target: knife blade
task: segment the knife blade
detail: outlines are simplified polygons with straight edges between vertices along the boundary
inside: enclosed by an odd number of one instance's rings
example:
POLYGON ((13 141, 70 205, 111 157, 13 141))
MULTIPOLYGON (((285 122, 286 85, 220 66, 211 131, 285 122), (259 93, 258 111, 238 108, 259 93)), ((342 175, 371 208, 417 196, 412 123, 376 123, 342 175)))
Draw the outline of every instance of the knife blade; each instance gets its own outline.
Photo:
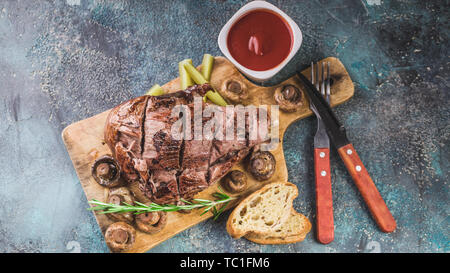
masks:
POLYGON ((391 213, 387 207, 376 186, 362 162, 353 146, 347 137, 345 128, 339 121, 325 100, 311 82, 301 73, 297 71, 297 76, 305 88, 303 90, 305 91, 316 110, 326 128, 326 131, 332 143, 333 143, 362 196, 377 224, 383 232, 393 232, 396 228, 396 223, 391 213))

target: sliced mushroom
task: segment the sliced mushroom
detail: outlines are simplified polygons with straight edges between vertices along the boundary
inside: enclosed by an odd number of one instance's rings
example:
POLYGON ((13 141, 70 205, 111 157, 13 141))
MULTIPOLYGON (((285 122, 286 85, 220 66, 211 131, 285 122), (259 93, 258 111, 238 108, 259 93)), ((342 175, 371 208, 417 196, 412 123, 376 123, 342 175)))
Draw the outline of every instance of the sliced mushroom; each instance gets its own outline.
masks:
POLYGON ((120 181, 120 167, 116 160, 112 156, 106 155, 97 159, 92 166, 92 175, 97 182, 101 185, 107 187, 114 187, 119 185, 120 181))
POLYGON ((250 158, 249 169, 250 173, 258 180, 260 181, 269 179, 274 173, 276 165, 276 161, 274 156, 270 152, 266 151, 257 151, 252 154, 250 158))
MULTIPOLYGON (((177 212, 185 214, 187 214, 191 213, 192 210, 182 209, 183 210, 178 210, 177 212)), ((186 203, 180 200, 179 199, 176 203, 176 205, 181 206, 186 205, 186 203)))
POLYGON ((247 187, 247 178, 246 174, 241 171, 237 170, 234 170, 228 174, 223 181, 223 185, 225 189, 232 193, 238 193, 244 191, 247 187))
POLYGON ((275 90, 274 97, 275 101, 279 104, 280 109, 281 109, 288 112, 294 112, 298 110, 303 104, 302 95, 302 91, 301 93, 300 89, 293 85, 285 85, 280 87, 279 87, 275 90))
POLYGON ((153 234, 157 233, 162 230, 165 226, 167 222, 167 213, 162 211, 157 211, 159 212, 150 212, 139 214, 136 217, 136 224, 137 228, 141 231, 149 234, 153 234))
POLYGON ((107 227, 105 234, 105 238, 107 244, 113 252, 118 252, 123 251, 129 249, 133 245, 135 241, 136 233, 135 229, 130 225, 124 222, 116 222, 107 227))
POLYGON ((224 81, 221 88, 221 95, 222 95, 226 98, 235 103, 241 102, 243 99, 247 99, 249 94, 248 95, 248 90, 246 84, 241 81, 237 79, 229 79, 225 81, 224 81))
MULTIPOLYGON (((112 188, 108 189, 106 200, 107 200, 107 203, 112 203, 118 205, 125 203, 132 205, 134 204, 134 199, 131 193, 127 187, 120 187, 116 188, 112 188)), ((115 221, 121 221, 129 223, 132 223, 134 219, 134 214, 131 212, 125 212, 123 213, 107 213, 106 215, 111 219, 115 221)))

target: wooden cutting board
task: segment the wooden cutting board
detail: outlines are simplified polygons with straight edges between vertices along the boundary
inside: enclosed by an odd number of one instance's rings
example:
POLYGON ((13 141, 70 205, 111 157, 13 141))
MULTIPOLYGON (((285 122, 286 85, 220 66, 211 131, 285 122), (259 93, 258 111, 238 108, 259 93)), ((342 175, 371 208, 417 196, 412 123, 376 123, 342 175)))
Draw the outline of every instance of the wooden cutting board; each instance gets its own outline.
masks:
MULTIPOLYGON (((69 125, 62 131, 62 137, 74 166, 88 200, 94 199, 105 201, 106 188, 97 184, 91 175, 91 166, 95 159, 102 155, 111 153, 103 138, 103 130, 109 110, 92 117, 69 125)), ((288 84, 294 85, 302 89, 295 75, 280 84, 270 87, 263 87, 255 85, 242 76, 234 66, 225 57, 216 57, 210 83, 219 93, 223 82, 228 79, 238 79, 246 85, 249 91, 249 98, 241 103, 245 105, 251 104, 258 105, 276 105, 273 95, 276 88, 288 84)), ((212 216, 209 212, 201 216, 202 211, 198 209, 186 214, 175 212, 169 212, 166 226, 160 233, 149 235, 138 231, 135 244, 126 252, 144 252, 184 230, 212 216)), ((274 174, 268 181, 260 182, 255 180, 248 174, 249 188, 240 194, 238 199, 229 204, 228 208, 235 206, 242 198, 266 184, 275 181, 288 181, 288 175, 282 146, 283 136, 288 126, 296 121, 312 114, 309 108, 308 100, 304 98, 304 104, 296 112, 290 113, 279 111, 279 136, 280 142, 276 149, 271 151, 276 159, 276 170, 274 174)), ((337 58, 331 57, 321 60, 330 62, 330 72, 332 76, 331 97, 331 105, 335 106, 344 102, 351 98, 354 93, 354 86, 344 66, 337 58)), ((104 234, 108 226, 113 222, 107 216, 94 213, 98 224, 104 234)), ((211 194, 217 191, 217 187, 220 181, 198 194, 195 198, 213 199, 211 194)), ((177 78, 162 86, 166 91, 171 92, 179 90, 179 79, 177 78)), ((245 162, 241 162, 232 168, 246 172, 245 162)), ((302 72, 305 76, 310 77, 310 68, 302 72)), ((307 97, 303 93, 303 98, 307 97)))

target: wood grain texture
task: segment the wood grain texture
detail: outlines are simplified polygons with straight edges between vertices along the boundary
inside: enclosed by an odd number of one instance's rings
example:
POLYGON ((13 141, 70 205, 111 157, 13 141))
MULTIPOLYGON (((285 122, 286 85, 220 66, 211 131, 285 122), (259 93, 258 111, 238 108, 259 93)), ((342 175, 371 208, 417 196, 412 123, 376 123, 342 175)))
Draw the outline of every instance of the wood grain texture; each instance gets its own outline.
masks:
POLYGON ((317 238, 320 243, 327 244, 334 240, 334 225, 333 208, 332 191, 330 165, 330 148, 315 148, 314 151, 315 183, 316 199, 316 222, 317 238))
MULTIPOLYGON (((69 125, 62 131, 62 137, 88 200, 95 199, 103 201, 106 189, 97 184, 91 175, 91 165, 98 156, 111 153, 103 138, 103 131, 106 118, 110 110, 109 110, 92 117, 69 125)), ((245 84, 249 91, 249 97, 242 101, 242 105, 276 105, 273 95, 277 87, 289 84, 295 85, 302 91, 302 87, 294 76, 279 84, 271 87, 260 87, 248 81, 239 72, 225 57, 216 57, 211 79, 211 84, 217 91, 221 92, 220 88, 225 80, 232 79, 237 79, 245 84)), ((275 173, 269 180, 262 182, 254 180, 248 172, 248 186, 247 190, 239 194, 239 198, 230 204, 228 208, 233 207, 243 198, 266 184, 276 181, 288 181, 286 165, 282 145, 284 133, 289 125, 312 114, 303 91, 304 104, 295 112, 290 113, 279 111, 279 145, 272 151, 277 161, 275 173)), ((184 230, 210 217, 209 213, 201 216, 202 210, 195 210, 188 214, 173 212, 168 213, 167 225, 160 233, 149 235, 138 231, 135 244, 126 252, 144 252, 184 230)), ((352 97, 354 92, 354 86, 345 68, 337 58, 330 57, 323 60, 330 62, 330 71, 333 81, 331 88, 331 107, 343 103, 352 97)), ((94 213, 94 214, 103 234, 112 221, 104 215, 94 213)), ((210 199, 220 183, 219 181, 207 189, 199 193, 196 197, 210 199)), ((173 92, 179 90, 179 79, 177 78, 162 86, 167 92, 173 92)), ((232 168, 246 172, 245 162, 241 162, 232 168)), ((309 78, 310 69, 301 72, 309 78)))
POLYGON ((367 171, 352 144, 348 144, 338 149, 338 152, 355 183, 376 222, 382 231, 387 233, 392 232, 396 229, 396 223, 392 215, 367 171))

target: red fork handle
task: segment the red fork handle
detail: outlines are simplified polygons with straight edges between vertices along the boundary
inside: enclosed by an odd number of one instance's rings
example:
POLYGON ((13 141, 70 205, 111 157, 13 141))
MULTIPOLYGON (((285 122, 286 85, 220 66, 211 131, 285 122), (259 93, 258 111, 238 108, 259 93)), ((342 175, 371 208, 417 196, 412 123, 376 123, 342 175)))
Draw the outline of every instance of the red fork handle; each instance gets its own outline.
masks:
POLYGON ((327 148, 314 148, 315 181, 316 191, 316 213, 317 235, 318 241, 323 244, 328 244, 334 240, 334 222, 333 215, 332 192, 330 169, 330 150, 327 148))
POLYGON ((366 169, 362 163, 352 144, 348 144, 338 149, 339 154, 362 196, 376 222, 382 231, 388 233, 394 231, 396 228, 396 223, 393 217, 380 194, 366 169))

